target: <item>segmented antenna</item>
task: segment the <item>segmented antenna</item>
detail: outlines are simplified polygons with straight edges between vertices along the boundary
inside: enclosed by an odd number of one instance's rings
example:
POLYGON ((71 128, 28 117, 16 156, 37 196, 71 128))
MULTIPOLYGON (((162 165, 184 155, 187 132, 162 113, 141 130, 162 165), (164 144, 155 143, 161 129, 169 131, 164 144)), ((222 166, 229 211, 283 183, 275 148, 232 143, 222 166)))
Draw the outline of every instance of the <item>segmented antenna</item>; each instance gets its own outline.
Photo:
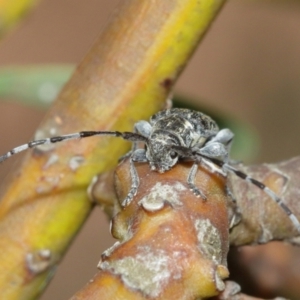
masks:
POLYGON ((299 233, 300 231, 300 223, 298 219, 278 195, 264 184, 261 182, 249 176, 241 171, 226 163, 219 161, 215 160, 211 160, 219 166, 224 168, 233 173, 240 178, 254 185, 260 189, 268 195, 275 202, 280 206, 290 219, 293 224, 296 228, 299 233))
POLYGON ((84 138, 95 136, 107 135, 119 137, 129 141, 136 142, 140 141, 147 142, 148 139, 141 135, 137 133, 128 132, 110 131, 84 131, 80 132, 64 135, 43 139, 31 141, 28 143, 19 146, 12 149, 5 154, 0 157, 0 163, 4 161, 12 156, 28 149, 36 147, 41 145, 52 144, 68 140, 84 138))

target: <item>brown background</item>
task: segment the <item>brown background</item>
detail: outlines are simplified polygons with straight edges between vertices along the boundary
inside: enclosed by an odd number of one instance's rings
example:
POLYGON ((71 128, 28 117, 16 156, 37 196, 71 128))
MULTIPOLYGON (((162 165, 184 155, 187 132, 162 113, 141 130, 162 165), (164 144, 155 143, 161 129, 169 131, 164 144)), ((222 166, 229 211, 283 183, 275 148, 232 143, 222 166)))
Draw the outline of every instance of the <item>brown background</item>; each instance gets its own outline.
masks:
MULTIPOLYGON (((299 154, 300 142, 300 5, 292 1, 251 1, 235 0, 227 4, 177 84, 176 91, 195 98, 201 98, 203 103, 213 109, 250 123, 259 134, 261 141, 261 150, 256 162, 270 162, 285 159, 299 154)), ((43 0, 40 4, 0 45, 0 66, 45 63, 78 63, 92 44, 118 1, 114 0, 43 0)), ((109 234, 108 223, 100 210, 96 209, 76 240, 59 268, 57 275, 43 296, 42 300, 57 299, 66 299, 87 282, 95 272, 102 251, 114 243, 109 234)), ((0 106, 0 121, 1 153, 31 138, 44 113, 40 110, 2 102, 0 106)), ((14 162, 8 162, 0 166, 0 178, 4 178, 7 169, 12 166, 14 162)))

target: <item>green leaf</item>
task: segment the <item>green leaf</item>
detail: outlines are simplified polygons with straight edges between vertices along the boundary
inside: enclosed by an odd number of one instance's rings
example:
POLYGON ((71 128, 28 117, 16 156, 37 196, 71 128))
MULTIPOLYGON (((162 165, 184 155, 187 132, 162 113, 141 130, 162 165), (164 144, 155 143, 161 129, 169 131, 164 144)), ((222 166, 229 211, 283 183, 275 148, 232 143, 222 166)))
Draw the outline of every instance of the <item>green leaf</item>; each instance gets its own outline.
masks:
POLYGON ((23 103, 21 104, 31 105, 37 107, 48 107, 49 105, 55 98, 65 83, 71 75, 74 69, 74 65, 39 65, 37 66, 11 66, 3 68, 0 68, 0 99, 10 99, 23 103))

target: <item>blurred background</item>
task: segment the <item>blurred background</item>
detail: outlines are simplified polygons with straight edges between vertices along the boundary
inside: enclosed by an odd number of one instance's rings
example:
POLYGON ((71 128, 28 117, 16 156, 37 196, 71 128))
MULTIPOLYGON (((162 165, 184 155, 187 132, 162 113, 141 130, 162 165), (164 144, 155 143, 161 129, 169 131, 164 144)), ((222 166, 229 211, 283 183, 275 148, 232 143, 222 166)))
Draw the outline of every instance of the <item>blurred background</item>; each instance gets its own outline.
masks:
MULTIPOLYGON (((240 153, 238 159, 245 159, 252 163, 274 162, 290 158, 300 154, 300 7, 300 1, 232 0, 227 3, 177 83, 174 92, 191 100, 198 105, 245 126, 254 137, 248 147, 252 148, 251 155, 240 153)), ((0 68, 15 66, 45 64, 65 65, 66 74, 82 59, 105 24, 118 1, 114 0, 41 0, 25 19, 4 37, 0 45, 0 68)), ((59 268, 57 274, 41 299, 67 299, 92 278, 102 252, 114 243, 109 231, 109 222, 99 208, 95 210, 74 242, 59 268)), ((45 111, 42 107, 21 104, 6 96, 0 100, 0 153, 4 152, 13 147, 30 140, 45 111)), ((39 91, 40 95, 55 95, 58 88, 54 85, 44 84, 39 91)), ((14 160, 0 166, 0 183, 9 169, 13 168, 14 160)), ((281 289, 295 299, 300 299, 300 291, 290 286, 281 289)), ((295 261, 289 261, 290 265, 300 270, 300 258, 295 261)), ((244 257, 253 258, 254 253, 246 249, 244 257)), ((297 269, 290 282, 300 277, 297 269)), ((296 257, 300 252, 293 248, 296 257)), ((279 277, 277 287, 283 281, 279 277)), ((48 102, 47 96, 43 101, 48 102)))

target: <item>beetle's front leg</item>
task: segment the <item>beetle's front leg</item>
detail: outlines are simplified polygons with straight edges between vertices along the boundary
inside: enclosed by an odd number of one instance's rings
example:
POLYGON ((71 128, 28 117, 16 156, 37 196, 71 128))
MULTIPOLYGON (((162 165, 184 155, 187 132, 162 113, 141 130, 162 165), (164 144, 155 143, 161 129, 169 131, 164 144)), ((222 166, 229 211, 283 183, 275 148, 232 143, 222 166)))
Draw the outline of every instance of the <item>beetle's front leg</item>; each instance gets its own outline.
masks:
POLYGON ((204 194, 200 189, 196 187, 194 183, 196 174, 198 169, 198 163, 200 162, 194 162, 193 166, 192 166, 188 175, 187 182, 191 191, 193 192, 196 197, 200 197, 204 200, 208 199, 207 198, 204 194))
POLYGON ((130 161, 130 171, 131 181, 132 181, 130 190, 128 194, 122 203, 122 206, 125 207, 130 204, 134 196, 136 195, 139 185, 140 182, 138 174, 134 164, 135 162, 144 163, 142 162, 147 162, 146 153, 144 149, 137 149, 131 154, 130 161))

